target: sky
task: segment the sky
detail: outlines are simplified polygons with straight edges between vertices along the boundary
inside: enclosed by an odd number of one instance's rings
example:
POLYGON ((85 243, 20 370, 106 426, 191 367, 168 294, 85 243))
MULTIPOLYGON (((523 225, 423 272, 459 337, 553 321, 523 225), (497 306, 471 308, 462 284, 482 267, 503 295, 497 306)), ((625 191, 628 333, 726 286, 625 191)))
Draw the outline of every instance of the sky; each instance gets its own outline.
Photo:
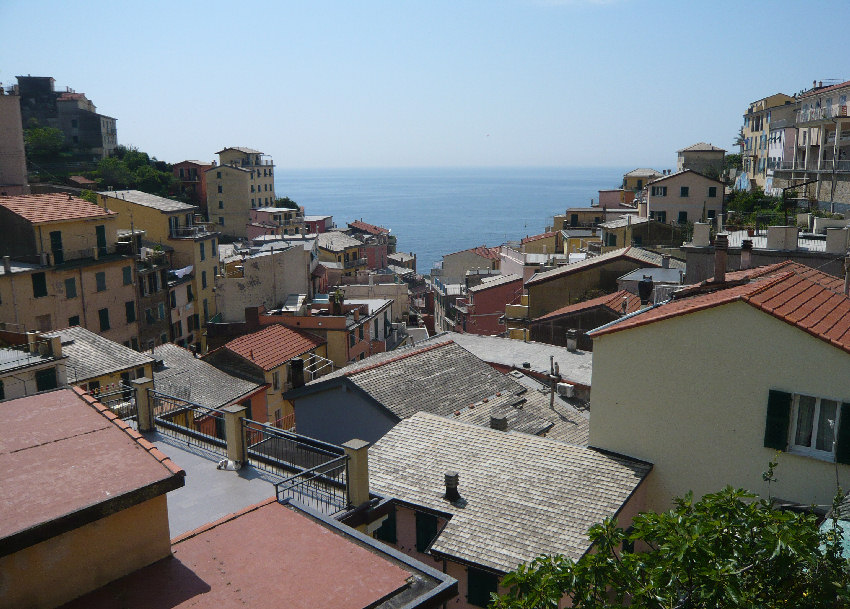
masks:
POLYGON ((845 30, 850 21, 850 2, 732 1, 546 0, 308 1, 106 2, 98 0, 0 0, 0 83, 13 84, 17 75, 53 76, 58 87, 84 92, 101 113, 118 118, 118 143, 136 147, 171 163, 191 159, 211 161, 223 146, 245 146, 262 150, 282 168, 402 167, 647 166, 659 169, 675 167, 677 150, 703 140, 730 150, 748 103, 776 92, 792 94, 810 87, 813 80, 850 79, 845 30))

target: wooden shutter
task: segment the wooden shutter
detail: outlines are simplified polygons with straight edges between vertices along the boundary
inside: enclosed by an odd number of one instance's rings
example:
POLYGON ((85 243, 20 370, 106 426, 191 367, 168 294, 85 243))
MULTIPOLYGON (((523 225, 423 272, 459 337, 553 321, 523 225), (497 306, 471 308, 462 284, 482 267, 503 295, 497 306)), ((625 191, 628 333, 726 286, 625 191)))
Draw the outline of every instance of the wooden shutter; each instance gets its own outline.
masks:
POLYGON ((425 551, 437 535, 438 523, 437 517, 433 515, 420 512, 416 512, 416 548, 420 553, 425 551))
POLYGON ((764 446, 778 450, 785 451, 787 447, 788 437, 788 432, 791 410, 791 400, 792 396, 790 393, 774 390, 770 390, 767 408, 767 414, 764 438, 764 446))
POLYGON ((837 437, 835 458, 836 462, 844 464, 850 464, 850 403, 844 402, 841 406, 839 421, 838 437, 837 437))
POLYGON ((397 536, 396 513, 395 507, 392 507, 387 516, 387 518, 375 532, 375 538, 388 543, 397 543, 397 536))
POLYGON ((467 597, 467 602, 472 605, 480 607, 487 607, 490 603, 491 599, 490 594, 497 592, 498 584, 498 576, 472 567, 467 568, 467 582, 468 586, 467 597))

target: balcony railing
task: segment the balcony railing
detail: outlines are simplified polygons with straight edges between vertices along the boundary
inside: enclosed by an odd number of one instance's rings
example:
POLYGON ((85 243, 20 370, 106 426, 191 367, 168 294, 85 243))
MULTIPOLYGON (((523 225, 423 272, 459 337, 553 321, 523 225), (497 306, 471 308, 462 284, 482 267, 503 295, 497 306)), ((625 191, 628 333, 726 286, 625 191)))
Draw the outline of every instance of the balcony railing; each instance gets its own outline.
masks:
POLYGON ((368 260, 365 258, 357 258, 359 259, 349 260, 344 262, 344 268, 349 269, 347 268, 352 268, 358 266, 365 266, 368 264, 368 260))
POLYGON ((195 238, 208 235, 214 232, 206 225, 192 225, 190 226, 185 226, 171 227, 168 235, 172 238, 195 238))
POLYGON ((850 160, 842 160, 826 159, 822 160, 820 168, 819 169, 817 159, 809 159, 808 165, 799 159, 796 163, 796 167, 794 161, 785 161, 777 164, 774 170, 795 171, 801 171, 844 172, 850 172, 850 160))
POLYGON ((848 118, 848 105, 846 104, 835 104, 821 107, 802 109, 798 111, 796 121, 799 124, 830 120, 834 118, 848 118))

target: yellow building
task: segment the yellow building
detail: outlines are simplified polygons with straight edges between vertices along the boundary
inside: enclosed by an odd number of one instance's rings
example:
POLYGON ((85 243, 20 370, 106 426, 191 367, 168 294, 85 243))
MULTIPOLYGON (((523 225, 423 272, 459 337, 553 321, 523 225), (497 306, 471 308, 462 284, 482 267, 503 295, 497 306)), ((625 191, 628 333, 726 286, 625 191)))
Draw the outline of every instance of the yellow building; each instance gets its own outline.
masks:
POLYGON ((780 498, 783 502, 829 509, 836 491, 836 477, 845 485, 850 471, 850 363, 850 335, 829 320, 850 317, 850 299, 843 292, 843 280, 790 261, 724 276, 737 286, 705 293, 707 284, 666 304, 652 307, 591 332, 594 342, 590 445, 651 462, 654 466, 646 482, 648 509, 669 510, 672 498, 692 490, 696 497, 730 486, 780 498), (770 489, 761 476, 779 449, 779 466, 770 489))
POLYGON ((48 331, 73 325, 80 325, 119 343, 138 348, 138 311, 133 258, 117 252, 118 217, 116 213, 82 199, 63 194, 0 196, 0 254, 4 257, 0 275, 0 324, 17 332, 29 330, 48 331))
POLYGON ((563 246, 563 253, 568 255, 578 253, 586 253, 591 243, 599 243, 601 239, 596 229, 569 228, 561 231, 561 239, 563 246))
MULTIPOLYGON (((99 192, 99 199, 119 214, 121 228, 140 228, 146 231, 146 238, 151 246, 161 245, 173 248, 172 263, 174 269, 191 269, 191 291, 198 318, 193 326, 198 329, 217 313, 214 294, 215 278, 219 273, 218 241, 220 236, 208 223, 195 223, 195 217, 198 207, 134 190, 99 192)), ((196 347, 203 348, 202 332, 196 331, 196 347)))
POLYGON ((743 144, 741 149, 743 169, 747 174, 750 181, 760 188, 765 188, 768 166, 770 125, 779 121, 785 121, 789 124, 793 124, 796 109, 795 98, 781 93, 778 93, 750 103, 744 116, 743 131, 743 144))
POLYGON ((623 179, 623 190, 628 191, 642 191, 650 181, 662 177, 662 173, 650 168, 638 168, 624 174, 623 179))
POLYGON ((551 254, 560 252, 562 248, 561 234, 560 231, 554 231, 537 235, 524 237, 521 241, 521 247, 523 252, 541 254, 551 254))
POLYGON ((362 251, 363 244, 356 239, 344 233, 336 231, 331 231, 317 235, 320 262, 338 262, 343 264, 343 275, 347 277, 355 276, 359 270, 365 271, 368 267, 368 261, 362 251))
POLYGON ((275 206, 274 180, 274 165, 271 159, 265 159, 263 152, 243 147, 229 147, 218 152, 220 163, 205 171, 207 187, 207 209, 210 222, 217 225, 222 233, 230 236, 243 238, 247 236, 246 225, 250 222, 249 213, 251 209, 275 206))

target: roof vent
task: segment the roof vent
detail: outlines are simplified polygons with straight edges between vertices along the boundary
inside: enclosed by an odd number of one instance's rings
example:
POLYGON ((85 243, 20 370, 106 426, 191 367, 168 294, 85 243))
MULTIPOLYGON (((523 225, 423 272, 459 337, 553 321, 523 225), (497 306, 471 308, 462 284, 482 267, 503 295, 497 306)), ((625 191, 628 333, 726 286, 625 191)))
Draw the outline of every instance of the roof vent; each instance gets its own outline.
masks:
POLYGON ((461 497, 458 491, 459 473, 452 471, 445 472, 445 487, 446 489, 444 497, 447 501, 453 502, 458 501, 461 497))
POLYGON ((490 428, 501 431, 507 431, 508 427, 508 423, 507 418, 505 415, 498 416, 493 414, 490 418, 490 428))
POLYGON ((638 284, 638 290, 640 299, 643 306, 649 303, 651 294, 653 289, 653 284, 652 277, 648 275, 644 275, 642 280, 638 284))

